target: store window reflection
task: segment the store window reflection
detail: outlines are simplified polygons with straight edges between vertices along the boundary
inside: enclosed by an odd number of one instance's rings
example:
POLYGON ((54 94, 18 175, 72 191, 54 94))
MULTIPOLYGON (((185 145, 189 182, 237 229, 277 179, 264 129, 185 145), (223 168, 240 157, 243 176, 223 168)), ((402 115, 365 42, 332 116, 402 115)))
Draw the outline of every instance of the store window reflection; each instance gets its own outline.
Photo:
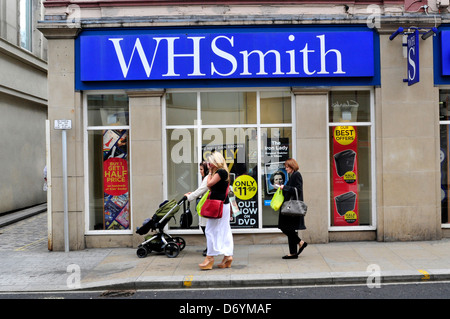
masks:
MULTIPOLYGON (((212 152, 221 152, 226 160, 230 173, 230 181, 235 197, 238 209, 232 219, 231 224, 233 229, 250 229, 276 226, 278 220, 277 215, 268 204, 273 195, 273 183, 272 179, 275 167, 284 169, 283 161, 292 156, 292 100, 290 91, 253 91, 189 92, 183 93, 175 92, 166 94, 167 186, 168 196, 172 198, 196 189, 199 183, 198 162, 206 158, 212 152)), ((195 211, 195 205, 190 205, 195 217, 191 228, 199 227, 195 211)), ((169 224, 172 229, 179 228, 176 223, 169 224)))
POLYGON ((440 130, 440 155, 441 177, 441 223, 443 224, 450 225, 449 219, 450 199, 450 163, 449 159, 450 153, 450 103, 449 105, 450 97, 450 90, 440 90, 439 101, 440 130))

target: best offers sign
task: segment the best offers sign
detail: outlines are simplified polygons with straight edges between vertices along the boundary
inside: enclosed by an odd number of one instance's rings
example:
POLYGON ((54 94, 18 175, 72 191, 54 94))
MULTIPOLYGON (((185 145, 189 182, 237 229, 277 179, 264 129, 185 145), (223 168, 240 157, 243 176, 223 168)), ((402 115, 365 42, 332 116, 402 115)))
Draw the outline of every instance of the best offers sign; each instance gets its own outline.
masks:
POLYGON ((372 31, 320 30, 303 32, 298 29, 264 29, 252 32, 244 28, 231 28, 225 31, 200 29, 183 31, 179 30, 162 31, 144 29, 140 30, 112 30, 82 33, 79 38, 78 61, 79 78, 81 82, 102 81, 119 81, 212 79, 299 78, 316 78, 373 77, 375 72, 374 57, 374 37, 372 31))

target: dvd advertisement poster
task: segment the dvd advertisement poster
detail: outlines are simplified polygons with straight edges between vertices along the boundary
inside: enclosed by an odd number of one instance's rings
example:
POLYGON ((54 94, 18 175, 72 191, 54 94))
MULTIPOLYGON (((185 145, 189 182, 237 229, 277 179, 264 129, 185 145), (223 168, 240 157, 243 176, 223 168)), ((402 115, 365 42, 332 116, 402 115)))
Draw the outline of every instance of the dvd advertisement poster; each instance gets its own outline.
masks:
POLYGON ((333 226, 355 226, 359 224, 358 198, 357 149, 357 135, 356 128, 352 126, 338 126, 333 129, 332 170, 332 186, 333 226))

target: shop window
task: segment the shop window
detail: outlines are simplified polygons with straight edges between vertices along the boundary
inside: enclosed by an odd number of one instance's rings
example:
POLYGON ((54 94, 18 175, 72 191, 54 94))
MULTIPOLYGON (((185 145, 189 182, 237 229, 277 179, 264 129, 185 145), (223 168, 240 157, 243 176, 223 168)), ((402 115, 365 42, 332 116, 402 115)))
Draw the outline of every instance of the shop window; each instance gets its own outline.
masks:
POLYGON ((292 123, 292 115, 291 106, 292 100, 289 92, 261 92, 260 104, 261 120, 261 124, 280 123, 292 123))
MULTIPOLYGON (((167 197, 171 199, 179 198, 183 194, 196 189, 201 182, 198 163, 213 151, 222 152, 230 170, 230 179, 239 211, 231 221, 232 229, 251 229, 267 227, 277 227, 278 215, 269 207, 274 191, 270 178, 274 173, 284 169, 284 161, 292 155, 292 100, 290 91, 237 91, 229 92, 225 91, 215 92, 206 92, 186 93, 170 92, 166 94, 166 115, 167 175, 167 197)), ((198 229, 198 220, 194 203, 190 207, 195 217, 191 229, 198 229)), ((180 228, 176 221, 171 221, 169 225, 171 229, 180 228)))
POLYGON ((209 125, 238 124, 256 124, 256 92, 203 92, 201 95, 201 112, 202 124, 209 125))
POLYGON ((371 121, 371 91, 331 91, 329 99, 329 119, 330 163, 330 226, 374 226, 373 213, 373 180, 374 180, 371 157, 373 150, 373 127, 371 121))
POLYGON ((441 222, 444 227, 450 227, 449 217, 450 201, 450 163, 449 159, 450 153, 450 103, 449 105, 450 97, 450 90, 440 90, 439 104, 440 126, 440 154, 441 176, 441 222))
POLYGON ((20 42, 20 46, 28 51, 32 51, 32 0, 20 0, 19 5, 20 3, 19 10, 19 30, 20 34, 19 36, 20 42))
POLYGON ((167 125, 193 125, 195 120, 197 119, 197 94, 195 93, 176 94, 172 93, 168 93, 166 96, 166 109, 167 125))
POLYGON ((126 95, 88 95, 86 104, 87 126, 87 148, 86 152, 88 172, 88 211, 87 225, 89 231, 131 230, 129 167, 129 130, 128 99, 126 95))

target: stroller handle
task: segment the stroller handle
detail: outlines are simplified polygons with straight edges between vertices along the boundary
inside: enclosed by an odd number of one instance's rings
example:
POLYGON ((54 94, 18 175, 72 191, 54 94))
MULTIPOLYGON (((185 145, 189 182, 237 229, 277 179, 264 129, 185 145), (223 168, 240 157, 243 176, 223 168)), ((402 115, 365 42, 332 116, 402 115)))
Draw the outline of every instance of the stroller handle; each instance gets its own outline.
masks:
POLYGON ((183 198, 178 201, 177 205, 181 205, 183 202, 187 200, 187 196, 183 196, 183 198))

